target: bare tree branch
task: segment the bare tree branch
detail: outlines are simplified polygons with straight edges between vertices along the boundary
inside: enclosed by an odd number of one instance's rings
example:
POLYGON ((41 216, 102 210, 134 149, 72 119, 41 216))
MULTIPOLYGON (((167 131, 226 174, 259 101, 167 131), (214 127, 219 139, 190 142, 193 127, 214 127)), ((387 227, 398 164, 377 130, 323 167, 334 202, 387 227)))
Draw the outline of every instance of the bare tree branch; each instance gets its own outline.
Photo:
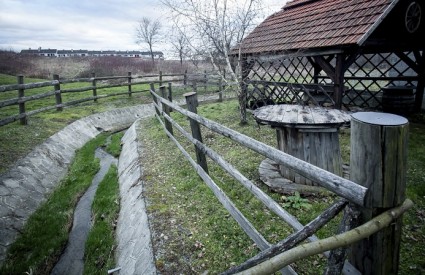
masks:
POLYGON ((145 43, 148 45, 152 60, 152 63, 154 63, 154 56, 153 47, 155 43, 159 42, 161 26, 161 23, 157 20, 152 21, 152 20, 146 17, 143 17, 138 23, 137 27, 136 28, 136 43, 140 45, 140 44, 145 43))
MULTIPOLYGON (((180 25, 185 25, 185 29, 189 30, 194 35, 190 43, 192 49, 206 53, 213 65, 219 72, 223 72, 225 67, 229 73, 232 82, 240 82, 241 76, 237 68, 232 62, 229 55, 230 49, 239 44, 246 34, 253 28, 254 24, 260 13, 261 4, 261 0, 207 0, 203 1, 185 0, 160 0, 164 5, 169 8, 172 13, 173 20, 178 20, 180 25)), ((241 121, 246 123, 246 115, 241 115, 245 109, 244 103, 240 101, 241 117, 241 121)), ((242 94, 241 88, 237 86, 237 91, 238 95, 242 94)))

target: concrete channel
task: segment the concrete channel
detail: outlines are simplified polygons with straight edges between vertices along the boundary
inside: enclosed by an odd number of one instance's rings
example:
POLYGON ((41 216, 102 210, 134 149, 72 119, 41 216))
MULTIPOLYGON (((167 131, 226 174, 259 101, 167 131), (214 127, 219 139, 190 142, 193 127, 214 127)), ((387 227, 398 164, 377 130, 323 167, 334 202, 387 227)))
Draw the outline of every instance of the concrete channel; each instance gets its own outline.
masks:
MULTIPOLYGON (((104 131, 116 131, 129 128, 136 132, 135 126, 129 127, 138 119, 152 116, 154 112, 151 104, 118 109, 89 116, 74 122, 49 138, 42 144, 38 146, 24 158, 20 160, 7 172, 0 176, 0 266, 5 259, 8 249, 18 236, 28 218, 48 196, 66 174, 77 149, 81 148, 84 144, 104 131)), ((136 168, 126 167, 126 163, 130 165, 138 165, 137 161, 129 162, 129 154, 133 154, 135 158, 139 158, 135 155, 136 148, 129 148, 123 160, 119 160, 120 185, 126 185, 126 180, 132 181, 130 185, 136 184, 133 180, 141 178, 135 174, 126 174, 121 171, 135 171, 136 168)), ((121 233, 125 236, 125 243, 129 246, 137 241, 127 236, 131 230, 121 229, 117 237, 119 243, 121 233)), ((117 262, 122 266, 120 274, 136 274, 126 271, 127 263, 117 262)), ((128 189, 125 194, 121 191, 122 201, 127 200, 122 196, 128 196, 128 189)), ((126 253, 126 248, 121 246, 120 253, 126 253)), ((125 213, 127 218, 138 214, 125 213)), ((128 148, 125 140, 122 148, 128 148)), ((132 146, 139 146, 133 142, 132 146)), ((139 221, 138 216, 133 217, 139 221)), ((118 225, 119 229, 124 227, 118 225)), ((124 136, 129 137, 129 133, 124 136)))

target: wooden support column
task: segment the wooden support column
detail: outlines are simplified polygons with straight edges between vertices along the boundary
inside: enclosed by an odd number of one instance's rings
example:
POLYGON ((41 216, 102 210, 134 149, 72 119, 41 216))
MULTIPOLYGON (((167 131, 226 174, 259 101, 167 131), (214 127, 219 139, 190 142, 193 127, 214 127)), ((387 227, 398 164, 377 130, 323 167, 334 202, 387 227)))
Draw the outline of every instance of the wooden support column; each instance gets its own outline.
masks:
POLYGON ((413 51, 415 59, 414 60, 403 52, 399 51, 394 53, 414 71, 417 73, 418 80, 416 88, 414 108, 413 112, 420 112, 422 108, 423 100, 425 89, 425 55, 422 51, 422 55, 419 51, 413 51))
POLYGON ((255 62, 254 59, 248 60, 247 56, 243 56, 240 61, 241 67, 241 74, 240 87, 241 93, 238 97, 239 101, 239 105, 241 109, 241 123, 247 123, 246 113, 247 101, 248 85, 247 80, 248 82, 248 76, 253 67, 255 62))
MULTIPOLYGON (((391 208, 401 205, 405 199, 407 159, 408 121, 403 117, 396 115, 384 113, 364 112, 352 114, 351 134, 350 179, 355 182, 369 188, 365 203, 365 208, 361 208, 359 222, 362 224, 391 208)), ((399 253, 402 220, 400 216, 394 223, 368 238, 358 242, 351 247, 350 262, 363 274, 385 275, 398 273, 399 253)))
MULTIPOLYGON (((197 93, 195 92, 190 92, 183 95, 185 97, 188 110, 194 113, 197 113, 197 108, 198 104, 197 93)), ((203 141, 200 126, 198 122, 190 118, 189 119, 193 138, 203 143, 203 141)), ((205 154, 195 145, 195 150, 196 154, 197 162, 203 169, 207 174, 208 172, 208 168, 205 154)))
POLYGON ((344 55, 342 54, 337 54, 336 57, 335 75, 334 88, 334 94, 335 108, 340 109, 342 108, 342 100, 344 89, 344 71, 345 73, 344 66, 344 55))
POLYGON ((344 94, 344 75, 346 71, 349 67, 355 60, 358 54, 358 51, 354 51, 350 53, 341 53, 335 55, 336 63, 335 68, 329 63, 332 58, 326 59, 322 56, 314 56, 313 59, 316 64, 320 66, 320 67, 331 79, 334 83, 334 99, 336 108, 341 109, 342 105, 342 101, 344 94))

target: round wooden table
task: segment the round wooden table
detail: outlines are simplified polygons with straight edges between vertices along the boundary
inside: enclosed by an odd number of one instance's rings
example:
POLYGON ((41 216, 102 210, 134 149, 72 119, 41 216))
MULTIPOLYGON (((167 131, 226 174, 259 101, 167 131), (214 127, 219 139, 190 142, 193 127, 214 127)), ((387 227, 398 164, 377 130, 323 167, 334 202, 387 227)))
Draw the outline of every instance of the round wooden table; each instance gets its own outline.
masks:
MULTIPOLYGON (((315 107, 295 105, 272 105, 261 107, 253 112, 255 120, 259 123, 269 125, 276 128, 278 149, 286 153, 303 160, 342 177, 342 165, 338 133, 341 126, 346 123, 350 123, 351 115, 347 112, 334 109, 328 109, 321 107, 315 107)), ((307 178, 301 176, 290 169, 283 165, 279 165, 280 174, 287 179, 299 184, 310 185, 318 185, 307 178)))

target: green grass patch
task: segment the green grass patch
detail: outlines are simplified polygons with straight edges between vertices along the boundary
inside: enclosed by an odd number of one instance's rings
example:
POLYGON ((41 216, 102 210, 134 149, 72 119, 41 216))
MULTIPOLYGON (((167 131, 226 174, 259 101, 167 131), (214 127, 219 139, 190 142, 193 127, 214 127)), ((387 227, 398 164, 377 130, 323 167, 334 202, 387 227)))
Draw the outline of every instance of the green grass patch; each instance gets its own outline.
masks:
POLYGON ((106 135, 102 135, 90 141, 78 151, 66 177, 50 195, 47 201, 41 205, 37 211, 30 217, 20 236, 12 246, 9 251, 7 258, 0 272, 2 274, 22 274, 31 270, 36 274, 48 274, 67 243, 68 235, 72 222, 73 214, 75 206, 81 196, 90 185, 93 177, 99 169, 99 162, 94 155, 96 148, 104 144, 106 140, 106 135))
MULTIPOLYGON (((28 118, 28 125, 23 126, 16 122, 0 127, 0 168, 0 173, 4 172, 11 167, 16 160, 23 157, 29 153, 35 146, 40 144, 49 137, 63 128, 67 125, 81 118, 97 113, 124 107, 137 105, 151 102, 151 96, 146 92, 142 93, 134 94, 130 97, 126 95, 104 98, 100 99, 96 102, 91 101, 68 107, 60 111, 53 110, 40 113, 28 118)), ((53 105, 55 104, 55 97, 53 96, 44 99, 28 102, 26 109, 27 111, 53 105)), ((84 98, 91 96, 91 91, 79 93, 69 93, 64 95, 63 102, 84 98)), ((18 114, 18 105, 0 108, 0 119, 4 118, 8 116, 18 114)), ((12 84, 16 84, 16 77, 0 74, 0 85, 12 84)), ((54 87, 46 87, 36 89, 26 90, 26 96, 52 91, 54 87)), ((12 92, 0 93, 0 101, 11 98, 17 98, 17 91, 10 91, 12 92)), ((62 88, 76 88, 92 85, 88 83, 73 83, 64 85, 62 88)), ((126 91, 127 87, 109 88, 108 93, 122 91, 126 91)), ((25 78, 25 83, 47 81, 41 79, 25 78)), ((147 88, 147 85, 138 85, 132 90, 135 91, 147 88)), ((106 93, 106 91, 99 89, 98 94, 106 93)))
POLYGON ((121 140, 124 134, 124 132, 120 132, 110 136, 110 139, 108 143, 105 148, 106 151, 110 154, 115 157, 119 157, 122 148, 121 147, 121 140))
MULTIPOLYGON (((257 248, 225 210, 173 143, 167 138, 160 125, 155 119, 145 120, 140 137, 144 145, 143 165, 145 170, 146 194, 153 233, 153 239, 158 269, 162 272, 169 274, 181 273, 190 274, 199 274, 207 271, 212 274, 216 274, 242 262, 259 252, 257 248)), ((419 274, 424 268, 424 208, 424 188, 425 164, 423 148, 425 132, 425 127, 412 125, 411 130, 411 140, 409 144, 409 154, 408 196, 416 203, 414 210, 405 214, 401 257, 400 274, 419 274)), ((312 207, 293 207, 293 203, 288 205, 288 196, 270 192, 259 179, 258 167, 264 157, 202 127, 203 141, 217 152, 304 224, 312 220, 333 202, 337 197, 298 197, 295 201, 312 207)), ((210 174, 215 181, 259 231, 271 243, 275 243, 289 235, 293 230, 267 209, 254 197, 210 160, 208 160, 210 174)), ((275 130, 268 127, 258 127, 252 117, 248 116, 248 124, 240 126, 238 105, 235 100, 225 102, 198 106, 198 113, 208 118, 272 146, 276 146, 276 137, 275 130)), ((321 274, 327 263, 322 256, 314 256, 297 262, 292 266, 301 274, 321 274)), ((349 162, 350 130, 345 128, 340 135, 343 158, 344 162, 349 162)), ((317 233, 318 238, 324 238, 335 234, 339 223, 338 217, 317 233)), ((175 131, 176 137, 190 153, 195 160, 193 146, 175 131)), ((172 116, 190 132, 187 119, 173 111, 172 116)))
POLYGON ((112 165, 105 177, 99 185, 92 207, 92 215, 93 225, 86 242, 85 255, 85 261, 84 274, 107 274, 107 270, 114 268, 114 254, 116 246, 115 243, 115 229, 119 211, 119 189, 118 182, 117 167, 112 165))

